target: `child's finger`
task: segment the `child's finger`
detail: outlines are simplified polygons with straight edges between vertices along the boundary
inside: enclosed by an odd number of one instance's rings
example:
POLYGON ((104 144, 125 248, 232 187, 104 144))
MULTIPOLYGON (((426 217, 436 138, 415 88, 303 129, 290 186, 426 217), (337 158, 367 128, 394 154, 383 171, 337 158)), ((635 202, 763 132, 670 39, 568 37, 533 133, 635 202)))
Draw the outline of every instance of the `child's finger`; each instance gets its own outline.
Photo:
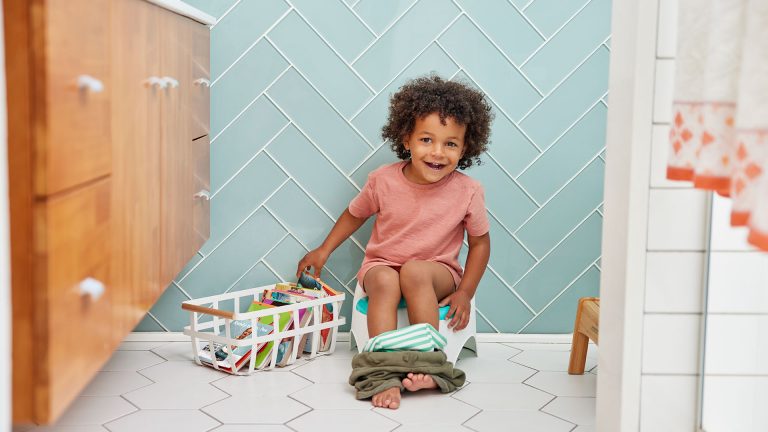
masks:
POLYGON ((451 302, 451 298, 453 295, 454 294, 450 294, 438 303, 438 307, 442 307, 451 302))

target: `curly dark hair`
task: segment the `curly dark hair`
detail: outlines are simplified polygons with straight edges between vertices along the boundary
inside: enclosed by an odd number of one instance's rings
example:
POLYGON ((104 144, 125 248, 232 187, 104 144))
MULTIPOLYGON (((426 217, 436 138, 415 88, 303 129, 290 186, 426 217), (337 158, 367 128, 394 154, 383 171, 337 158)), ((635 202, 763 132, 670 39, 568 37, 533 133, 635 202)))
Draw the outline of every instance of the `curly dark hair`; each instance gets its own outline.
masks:
POLYGON ((448 81, 436 75, 429 75, 409 80, 390 99, 388 121, 382 129, 382 139, 390 141, 390 146, 399 159, 407 160, 411 153, 404 148, 404 141, 414 129, 416 120, 438 112, 442 125, 446 124, 446 118, 452 118, 455 122, 466 126, 464 141, 464 153, 458 164, 458 168, 463 170, 472 166, 481 164, 480 155, 487 150, 490 132, 490 126, 494 116, 490 106, 483 93, 462 82, 448 81))

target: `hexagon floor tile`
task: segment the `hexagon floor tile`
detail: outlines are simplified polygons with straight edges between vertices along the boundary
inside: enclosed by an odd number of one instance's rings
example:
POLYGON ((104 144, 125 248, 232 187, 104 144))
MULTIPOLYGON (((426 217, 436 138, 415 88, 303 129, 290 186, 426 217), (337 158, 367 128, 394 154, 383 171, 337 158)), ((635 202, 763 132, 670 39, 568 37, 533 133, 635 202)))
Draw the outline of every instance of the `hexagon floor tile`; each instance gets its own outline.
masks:
POLYGON ((107 371, 102 371, 97 374, 81 394, 83 396, 119 396, 129 392, 152 384, 153 382, 137 372, 131 371, 117 371, 113 372, 107 371))
POLYGON ((187 362, 175 361, 167 361, 160 364, 141 370, 140 373, 150 379, 156 382, 169 381, 180 383, 194 382, 212 382, 230 376, 225 373, 206 366, 198 365, 191 361, 187 362))
POLYGON ((492 382, 519 383, 524 381, 536 373, 536 370, 504 359, 498 359, 481 357, 459 360, 455 366, 466 373, 468 382, 492 382))
POLYGON ((291 371, 315 383, 347 383, 351 372, 351 360, 347 358, 336 358, 332 356, 324 356, 313 359, 306 364, 291 371))
POLYGON ((213 385, 225 392, 231 395, 275 394, 280 396, 284 396, 295 392, 299 390, 312 385, 311 381, 291 373, 287 374, 270 371, 255 372, 249 376, 228 376, 220 380, 215 381, 213 385))
POLYGON ((566 372, 551 372, 543 371, 537 373, 533 376, 525 381, 526 384, 557 396, 584 397, 596 397, 596 375, 588 373, 581 375, 570 375, 566 372))
POLYGON ((479 432, 496 432, 500 430, 500 425, 504 425, 504 430, 514 431, 537 432, 570 432, 575 425, 536 410, 526 410, 524 411, 484 411, 466 422, 467 426, 479 432))
POLYGON ((391 431, 400 425, 396 422, 388 419, 372 411, 342 410, 314 410, 287 423, 288 426, 300 432, 317 432, 325 429, 320 425, 328 425, 327 430, 331 430, 335 432, 358 432, 362 431, 371 432, 387 432, 391 431))
MULTIPOLYGON (((567 372, 570 360, 570 351, 540 350, 527 350, 510 359, 510 361, 542 371, 558 371, 567 372)), ((588 371, 594 367, 597 362, 596 358, 587 354, 585 370, 588 371)))
POLYGON ((470 383, 452 396, 482 410, 537 410, 545 405, 554 398, 554 396, 524 384, 512 383, 470 383))
POLYGON ((123 397, 141 409, 198 409, 231 396, 208 383, 196 382, 188 382, 181 386, 177 383, 172 381, 163 381, 125 394, 123 397))
POLYGON ((291 394, 290 397, 314 409, 324 409, 328 410, 337 409, 346 409, 369 410, 373 408, 370 400, 357 400, 355 397, 355 388, 347 383, 321 383, 315 384, 291 394))
POLYGON ((219 427, 212 430, 211 432, 294 432, 293 430, 283 425, 223 425, 219 427))
POLYGON ((115 351, 109 361, 102 367, 101 371, 138 371, 165 361, 164 359, 149 351, 115 351))
POLYGON ((106 425, 109 430, 113 432, 134 432, 138 431, 147 432, 166 432, 171 431, 202 432, 207 431, 218 425, 219 423, 197 410, 142 410, 114 421, 106 425))
POLYGON ((458 424, 462 423, 480 411, 479 409, 456 399, 447 394, 440 394, 433 391, 429 392, 423 391, 418 393, 404 393, 399 408, 395 410, 383 408, 373 408, 374 411, 395 421, 402 424, 430 423, 439 418, 444 423, 458 424))
POLYGON ((596 398, 592 397, 558 397, 541 410, 547 412, 567 421, 580 425, 584 425, 591 426, 595 424, 595 408, 596 398))
POLYGON ((74 402, 56 423, 57 426, 64 425, 101 425, 125 415, 136 411, 136 408, 121 397, 98 397, 82 396, 77 398, 74 402))
POLYGON ((264 394, 259 397, 251 395, 238 395, 222 400, 202 409, 206 413, 225 424, 239 424, 256 423, 281 424, 289 421, 310 410, 310 408, 294 400, 284 396, 264 394))
MULTIPOLYGON (((501 423, 515 430, 557 432, 594 432, 594 421, 596 374, 591 372, 577 377, 548 369, 565 369, 571 344, 507 343, 479 343, 480 358, 469 357, 458 360, 457 367, 467 372, 467 385, 453 394, 442 394, 432 391, 404 393, 399 410, 373 408, 368 400, 356 401, 354 388, 347 383, 355 351, 349 351, 347 342, 340 342, 335 353, 310 360, 304 357, 289 367, 256 372, 249 376, 234 376, 193 363, 189 342, 124 342, 103 370, 94 379, 54 427, 14 426, 14 432, 107 432, 168 430, 231 432, 284 432, 322 429, 317 426, 334 422, 333 430, 375 431, 418 432, 456 432, 496 430, 501 423)), ((590 345, 587 368, 596 361, 596 346, 590 345)))

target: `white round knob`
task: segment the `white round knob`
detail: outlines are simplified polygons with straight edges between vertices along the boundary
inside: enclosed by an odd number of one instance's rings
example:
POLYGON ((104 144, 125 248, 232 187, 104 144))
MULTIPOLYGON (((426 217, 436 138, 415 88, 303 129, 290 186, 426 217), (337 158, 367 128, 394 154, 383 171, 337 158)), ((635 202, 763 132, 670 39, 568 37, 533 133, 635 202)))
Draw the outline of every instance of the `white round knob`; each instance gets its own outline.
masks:
POLYGON ((171 88, 176 88, 180 85, 179 84, 178 80, 168 76, 165 76, 161 78, 166 84, 166 86, 168 86, 171 88))
POLYGON ((103 91, 104 87, 103 83, 99 80, 89 75, 79 75, 77 81, 77 85, 80 90, 87 90, 96 93, 103 91))
POLYGON ((98 300, 104 292, 105 288, 104 284, 100 281, 90 277, 88 277, 79 283, 79 288, 81 296, 90 296, 93 301, 98 300))
POLYGON ((160 89, 164 88, 168 85, 167 84, 165 80, 155 76, 151 76, 144 81, 145 86, 150 87, 160 88, 160 89))
POLYGON ((199 199, 201 198, 207 201, 211 200, 210 199, 210 195, 209 191, 203 189, 195 194, 194 197, 194 198, 199 199))
POLYGON ((200 86, 210 87, 210 81, 207 79, 203 78, 199 78, 193 81, 194 86, 195 85, 200 86))

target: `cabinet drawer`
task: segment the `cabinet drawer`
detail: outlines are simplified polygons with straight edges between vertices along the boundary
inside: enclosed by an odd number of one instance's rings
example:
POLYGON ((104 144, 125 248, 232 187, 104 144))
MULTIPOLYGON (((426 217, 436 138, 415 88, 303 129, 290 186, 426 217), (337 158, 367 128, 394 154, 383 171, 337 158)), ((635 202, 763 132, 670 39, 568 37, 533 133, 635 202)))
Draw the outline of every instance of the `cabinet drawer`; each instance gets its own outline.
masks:
POLYGON ((36 224, 41 235, 36 248, 37 271, 34 277, 36 289, 44 290, 43 301, 47 303, 47 310, 38 304, 41 322, 33 346, 44 345, 38 354, 47 354, 44 367, 39 368, 39 373, 46 375, 37 380, 40 393, 48 397, 38 399, 38 412, 47 413, 54 419, 68 406, 110 356, 121 336, 111 324, 112 300, 110 266, 110 196, 111 180, 107 178, 38 203, 36 210, 36 224), (87 278, 90 278, 90 288, 98 290, 98 283, 104 284, 102 294, 89 295, 84 291, 89 288, 87 278))
POLYGON ((110 130, 110 97, 111 89, 109 64, 110 50, 110 2, 106 0, 48 0, 45 12, 46 31, 44 43, 45 51, 45 90, 42 96, 47 124, 47 129, 38 144, 36 159, 37 163, 35 190, 38 195, 53 194, 109 173, 111 161, 110 130))

